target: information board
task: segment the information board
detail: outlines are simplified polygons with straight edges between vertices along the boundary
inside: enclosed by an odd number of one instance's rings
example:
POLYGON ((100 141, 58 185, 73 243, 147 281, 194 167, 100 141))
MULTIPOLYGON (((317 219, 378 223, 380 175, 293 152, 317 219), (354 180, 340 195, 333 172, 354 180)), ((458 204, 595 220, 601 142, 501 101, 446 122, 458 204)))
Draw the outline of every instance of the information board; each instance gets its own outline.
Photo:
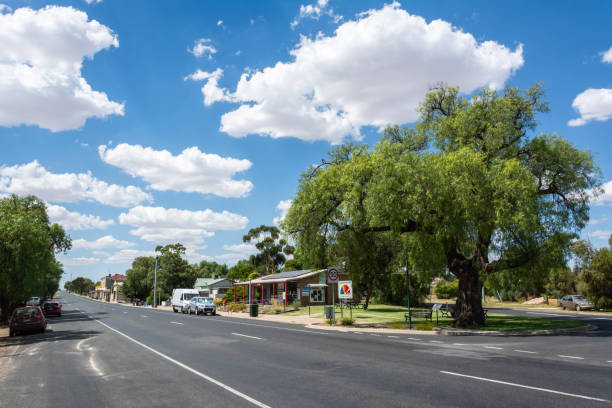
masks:
POLYGON ((338 295, 339 299, 351 299, 353 298, 353 294, 352 281, 339 281, 338 284, 338 295))

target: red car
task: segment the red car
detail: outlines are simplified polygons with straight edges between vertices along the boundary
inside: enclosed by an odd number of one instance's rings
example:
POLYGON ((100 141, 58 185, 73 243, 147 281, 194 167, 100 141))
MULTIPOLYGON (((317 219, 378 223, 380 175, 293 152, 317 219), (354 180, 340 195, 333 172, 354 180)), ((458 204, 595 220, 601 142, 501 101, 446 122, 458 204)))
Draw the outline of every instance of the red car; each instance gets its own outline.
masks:
POLYGON ((39 306, 26 306, 14 310, 9 320, 9 335, 13 336, 19 333, 37 331, 43 333, 46 329, 47 323, 43 313, 39 306))
POLYGON ((42 310, 45 316, 52 315, 62 316, 61 315, 61 304, 54 302, 47 302, 42 305, 42 310))

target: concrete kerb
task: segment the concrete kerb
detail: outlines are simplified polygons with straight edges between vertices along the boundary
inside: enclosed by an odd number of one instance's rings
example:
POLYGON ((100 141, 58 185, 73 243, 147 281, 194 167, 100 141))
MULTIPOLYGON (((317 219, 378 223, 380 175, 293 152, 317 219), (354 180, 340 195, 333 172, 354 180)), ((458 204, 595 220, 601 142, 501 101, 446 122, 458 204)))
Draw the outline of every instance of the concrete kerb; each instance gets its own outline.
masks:
POLYGON ((578 333, 593 331, 599 330, 597 326, 590 324, 581 327, 560 329, 544 330, 518 331, 489 331, 477 330, 455 329, 448 329, 446 328, 440 329, 440 335, 453 336, 501 336, 505 337, 514 336, 543 336, 558 335, 578 333))

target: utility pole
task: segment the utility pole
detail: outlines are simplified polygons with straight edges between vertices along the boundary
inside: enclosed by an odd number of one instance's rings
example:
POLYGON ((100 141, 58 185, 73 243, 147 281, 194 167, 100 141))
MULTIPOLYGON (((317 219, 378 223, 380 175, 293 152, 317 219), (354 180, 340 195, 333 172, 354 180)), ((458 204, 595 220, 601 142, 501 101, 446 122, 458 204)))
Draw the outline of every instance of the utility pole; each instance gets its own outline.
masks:
POLYGON ((157 295, 156 297, 157 289, 157 282, 158 262, 158 256, 156 256, 155 261, 154 288, 153 305, 154 309, 157 305, 157 295))
POLYGON ((409 325, 409 329, 412 329, 411 325, 410 304, 410 293, 409 272, 409 261, 407 257, 406 262, 406 275, 407 295, 406 299, 407 303, 408 313, 409 318, 408 319, 409 325))

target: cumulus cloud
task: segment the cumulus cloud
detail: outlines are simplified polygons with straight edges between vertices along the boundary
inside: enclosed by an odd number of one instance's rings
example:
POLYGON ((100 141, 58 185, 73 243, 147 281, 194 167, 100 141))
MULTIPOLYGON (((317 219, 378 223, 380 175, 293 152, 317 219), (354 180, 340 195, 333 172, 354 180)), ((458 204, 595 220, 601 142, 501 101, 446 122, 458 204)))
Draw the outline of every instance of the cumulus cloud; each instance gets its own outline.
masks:
POLYGON ((149 256, 153 257, 157 254, 152 250, 147 250, 125 249, 116 252, 103 260, 104 263, 109 264, 131 264, 135 258, 149 256))
POLYGON ((283 221, 289 210, 292 204, 292 199, 287 199, 289 200, 281 200, 278 204, 276 208, 281 213, 279 217, 274 217, 273 221, 274 225, 278 225, 283 221))
POLYGON ((573 127, 586 125, 590 121, 606 121, 612 118, 612 89, 594 89, 590 88, 578 95, 574 100, 572 105, 575 110, 580 114, 580 118, 576 118, 569 121, 568 125, 573 127))
POLYGON ((307 141, 324 140, 339 145, 347 135, 360 140, 360 127, 369 125, 381 128, 390 123, 402 124, 415 121, 418 117, 416 109, 431 85, 441 82, 460 87, 463 92, 469 93, 483 86, 499 89, 514 71, 523 65, 522 44, 512 50, 494 41, 478 42, 472 34, 463 32, 444 20, 435 20, 428 23, 424 18, 407 13, 396 3, 363 13, 357 19, 340 25, 332 36, 319 35, 313 39, 304 37, 291 52, 294 61, 277 63, 260 71, 243 73, 234 92, 229 94, 226 89, 217 89, 215 93, 227 96, 223 100, 242 103, 238 108, 223 115, 221 121, 221 130, 234 137, 244 137, 249 134, 267 135, 273 138, 296 137, 307 141))
POLYGON ((82 200, 94 200, 102 204, 119 207, 127 207, 138 204, 146 200, 152 201, 151 195, 134 186, 121 186, 107 183, 96 178, 89 173, 52 173, 48 171, 35 160, 27 164, 8 167, 0 166, 0 192, 11 193, 21 195, 32 194, 51 202, 74 202, 82 200))
POLYGON ((607 240, 611 237, 612 233, 612 230, 598 230, 591 232, 587 233, 588 236, 594 238, 598 239, 607 240))
POLYGON ((605 223, 609 221, 610 219, 607 217, 603 217, 605 218, 595 219, 590 219, 588 223, 588 225, 595 225, 605 223))
POLYGON ((81 248, 95 250, 101 249, 118 248, 128 248, 136 244, 126 241, 119 240, 110 235, 106 235, 94 241, 88 241, 84 239, 77 239, 72 241, 72 248, 77 249, 81 248))
POLYGON ((254 244, 250 243, 241 243, 243 244, 229 245, 224 245, 223 250, 230 252, 217 256, 214 258, 222 262, 226 262, 230 264, 234 264, 238 261, 243 259, 247 259, 251 255, 257 253, 258 251, 254 244))
POLYGON ((11 13, 0 13, 0 99, 0 126, 36 125, 54 132, 78 128, 84 125, 87 119, 93 117, 103 118, 109 115, 124 115, 124 104, 111 101, 105 93, 93 90, 81 73, 82 63, 85 58, 91 59, 99 51, 119 46, 117 36, 107 27, 94 20, 89 20, 87 14, 70 7, 48 6, 39 10, 20 8, 11 13))
POLYGON ((201 90, 204 97, 204 105, 209 106, 220 101, 235 101, 231 94, 225 89, 219 87, 218 83, 223 74, 223 69, 218 68, 212 72, 203 71, 199 69, 192 74, 185 77, 184 80, 190 79, 196 81, 206 81, 201 90))
POLYGON ((171 190, 185 192, 193 192, 205 194, 212 194, 223 197, 244 197, 253 189, 253 184, 246 180, 236 180, 232 178, 236 173, 248 170, 252 164, 249 160, 224 157, 214 154, 207 154, 202 152, 196 147, 187 148, 175 156, 166 150, 156 150, 138 145, 131 145, 123 143, 112 148, 102 145, 98 148, 100 157, 104 162, 120 168, 125 172, 134 177, 140 177, 150 184, 150 188, 161 191, 171 190))
POLYGON ((591 196, 592 198, 591 203, 597 205, 608 205, 612 204, 612 180, 605 183, 601 187, 602 191, 597 193, 597 195, 595 191, 591 191, 591 196))
POLYGON ((302 19, 307 18, 318 20, 323 15, 327 15, 333 18, 336 23, 342 20, 343 17, 334 13, 333 9, 327 9, 328 0, 318 0, 316 4, 301 5, 300 7, 299 16, 290 23, 291 28, 295 28, 299 23, 302 19))
POLYGON ((75 266, 88 265, 97 263, 101 262, 99 258, 91 257, 77 257, 73 258, 60 258, 59 261, 65 266, 75 266))
POLYGON ((211 40, 206 38, 202 38, 197 40, 192 48, 187 51, 191 53, 196 57, 200 57, 207 54, 209 59, 212 59, 212 55, 217 52, 216 48, 210 44, 211 40))
POLYGON ((88 4, 98 4, 102 2, 102 0, 86 0, 84 1, 88 4))
POLYGON ((178 242, 191 246, 203 242, 205 238, 214 236, 214 231, 221 230, 239 230, 245 228, 248 222, 246 217, 226 211, 216 212, 209 209, 201 211, 194 211, 171 208, 137 206, 124 213, 120 214, 119 218, 120 224, 138 227, 130 231, 131 234, 137 236, 146 241, 158 243, 173 243, 178 242))
POLYGON ((51 223, 56 223, 64 227, 65 229, 74 230, 105 229, 115 223, 113 219, 104 220, 97 216, 86 214, 82 214, 78 212, 69 211, 64 207, 47 203, 47 212, 51 223))
POLYGON ((602 53, 602 62, 607 63, 612 63, 612 47, 610 47, 610 49, 602 53))

